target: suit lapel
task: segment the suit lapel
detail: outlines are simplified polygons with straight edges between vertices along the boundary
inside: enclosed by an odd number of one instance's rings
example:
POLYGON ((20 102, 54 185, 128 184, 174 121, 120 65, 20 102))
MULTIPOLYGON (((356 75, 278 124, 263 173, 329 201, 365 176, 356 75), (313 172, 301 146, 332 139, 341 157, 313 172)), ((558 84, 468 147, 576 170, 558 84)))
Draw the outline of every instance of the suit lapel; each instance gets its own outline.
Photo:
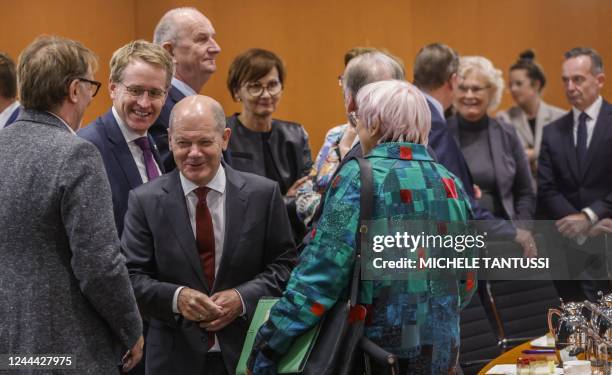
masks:
POLYGON ((179 172, 176 168, 169 176, 163 187, 166 194, 162 199, 161 204, 171 223, 171 227, 181 250, 186 257, 193 270, 204 287, 209 291, 210 289, 205 279, 200 260, 186 204, 186 202, 182 186, 180 182, 179 172))
POLYGON ((185 95, 178 90, 179 89, 174 86, 171 86, 169 93, 168 92, 169 99, 173 101, 175 105, 177 103, 185 97, 185 95))
POLYGON ((215 285, 220 285, 223 278, 229 275, 229 269, 233 255, 234 255, 236 246, 240 239, 240 234, 244 224, 245 214, 247 206, 247 193, 244 191, 245 183, 244 179, 230 167, 225 164, 226 180, 225 222, 224 245, 221 260, 215 281, 215 285))
POLYGON ((143 182, 135 162, 124 137, 113 115, 111 110, 106 113, 101 119, 104 131, 110 142, 110 150, 124 174, 129 184, 132 189, 142 185, 143 182))
MULTIPOLYGON (((494 124, 492 118, 489 118, 488 123, 488 138, 491 152, 491 156, 493 163, 496 182, 498 193, 503 194, 505 190, 501 184, 508 180, 503 176, 508 172, 502 159, 503 152, 499 152, 505 149, 502 142, 504 137, 502 133, 502 129, 494 124)), ((506 206, 502 196, 502 204, 506 213, 514 212, 507 207, 506 206)))
MULTIPOLYGON (((530 148, 534 146, 534 136, 531 130, 527 116, 523 110, 519 109, 518 112, 519 112, 518 116, 519 124, 518 129, 521 134, 522 138, 527 140, 527 144, 530 148)), ((537 125, 537 120, 536 123, 537 125)))
POLYGON ((564 125, 560 128, 561 134, 561 139, 567 160, 567 162, 574 177, 578 182, 581 179, 578 167, 576 152, 576 148, 574 143, 573 128, 573 116, 571 110, 562 120, 564 125))
POLYGON ((608 129, 612 124, 612 115, 610 110, 611 106, 607 102, 603 101, 593 133, 587 152, 587 155, 583 172, 582 178, 585 177, 595 155, 607 136, 608 129))

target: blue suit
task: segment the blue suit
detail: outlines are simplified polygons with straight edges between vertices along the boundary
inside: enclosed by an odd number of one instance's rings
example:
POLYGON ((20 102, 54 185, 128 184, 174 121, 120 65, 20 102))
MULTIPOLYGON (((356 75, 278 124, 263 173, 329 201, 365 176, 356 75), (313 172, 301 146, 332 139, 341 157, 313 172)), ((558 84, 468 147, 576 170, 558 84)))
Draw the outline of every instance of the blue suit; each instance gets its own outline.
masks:
MULTIPOLYGON (((578 213, 587 206, 601 219, 612 217, 612 139, 612 105, 604 100, 601 107, 587 152, 585 166, 582 171, 578 167, 573 131, 574 122, 572 111, 545 127, 538 162, 538 193, 537 212, 540 217, 549 220, 558 220, 568 215, 578 213)), ((574 276, 581 268, 581 264, 588 264, 589 269, 578 275, 580 289, 576 289, 576 282, 556 282, 560 296, 569 299, 582 299, 587 298, 592 301, 597 301, 597 290, 610 291, 608 280, 602 280, 601 269, 596 265, 605 264, 605 254, 608 250, 602 237, 591 238, 583 245, 578 246, 572 241, 566 240, 557 234, 559 243, 555 245, 565 250, 568 264, 570 268, 570 276, 574 276)))
MULTIPOLYGON (((124 217, 127 210, 128 195, 129 191, 143 184, 143 182, 133 157, 130 151, 126 141, 113 115, 112 111, 109 111, 84 128, 79 131, 78 135, 94 144, 100 152, 111 187, 115 221, 119 235, 122 236, 124 217)), ((149 140, 152 146, 152 153, 162 173, 165 171, 153 137, 149 133, 149 140)))
POLYGON ((173 107, 186 96, 178 90, 175 86, 171 86, 166 99, 159 116, 152 126, 149 128, 149 132, 154 139, 159 151, 165 170, 169 172, 176 167, 173 157, 169 149, 168 138, 169 119, 173 107))

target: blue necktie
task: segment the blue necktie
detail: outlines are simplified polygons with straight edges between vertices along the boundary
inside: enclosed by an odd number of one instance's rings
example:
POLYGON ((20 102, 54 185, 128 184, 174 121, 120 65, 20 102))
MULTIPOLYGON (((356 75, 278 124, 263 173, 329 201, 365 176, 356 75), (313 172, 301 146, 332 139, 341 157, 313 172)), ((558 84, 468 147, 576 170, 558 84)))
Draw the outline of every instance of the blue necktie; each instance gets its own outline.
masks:
POLYGON ((587 153, 587 131, 586 122, 589 117, 586 113, 582 112, 579 116, 578 120, 578 124, 576 144, 576 153, 578 165, 578 168, 581 174, 584 172, 585 165, 587 153))

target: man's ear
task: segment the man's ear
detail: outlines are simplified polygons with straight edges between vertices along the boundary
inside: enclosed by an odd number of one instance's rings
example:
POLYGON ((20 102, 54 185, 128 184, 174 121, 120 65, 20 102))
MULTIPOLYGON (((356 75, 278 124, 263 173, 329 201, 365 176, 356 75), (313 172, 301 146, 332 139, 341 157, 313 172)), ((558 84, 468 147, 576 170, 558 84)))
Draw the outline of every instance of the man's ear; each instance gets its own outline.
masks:
POLYGON ((117 87, 117 83, 113 82, 112 79, 109 78, 108 86, 109 94, 111 99, 114 100, 116 95, 115 92, 115 91, 117 87))
POLYGON ((598 87, 601 89, 603 88, 605 81, 605 75, 604 73, 600 73, 595 77, 598 83, 598 87))
POLYGON ((78 100, 78 96, 79 90, 83 88, 79 85, 80 81, 77 79, 73 79, 70 83, 68 87, 68 98, 71 103, 76 104, 78 100))
POLYGON ((352 112, 357 110, 357 107, 354 99, 352 95, 350 94, 351 93, 347 94, 345 101, 346 111, 347 113, 352 112))
POLYGON ((224 151, 227 150, 228 144, 229 144, 229 140, 231 136, 231 130, 230 128, 226 128, 223 130, 222 139, 222 148, 224 151))

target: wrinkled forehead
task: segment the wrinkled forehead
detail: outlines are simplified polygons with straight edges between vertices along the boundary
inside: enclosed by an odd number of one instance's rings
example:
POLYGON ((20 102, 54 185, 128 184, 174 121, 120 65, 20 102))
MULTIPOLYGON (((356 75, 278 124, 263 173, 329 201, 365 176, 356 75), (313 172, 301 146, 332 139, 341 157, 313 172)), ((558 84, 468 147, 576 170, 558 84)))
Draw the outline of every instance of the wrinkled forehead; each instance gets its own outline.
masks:
POLYGON ((592 62, 590 57, 586 55, 575 56, 564 61, 562 68, 562 73, 564 77, 567 77, 575 75, 585 75, 592 74, 591 70, 592 66, 592 62))
POLYGON ((197 34, 204 34, 208 36, 211 36, 215 34, 215 31, 210 21, 206 17, 199 13, 190 12, 181 17, 180 25, 178 34, 179 38, 185 37, 189 37, 193 36, 197 34))

